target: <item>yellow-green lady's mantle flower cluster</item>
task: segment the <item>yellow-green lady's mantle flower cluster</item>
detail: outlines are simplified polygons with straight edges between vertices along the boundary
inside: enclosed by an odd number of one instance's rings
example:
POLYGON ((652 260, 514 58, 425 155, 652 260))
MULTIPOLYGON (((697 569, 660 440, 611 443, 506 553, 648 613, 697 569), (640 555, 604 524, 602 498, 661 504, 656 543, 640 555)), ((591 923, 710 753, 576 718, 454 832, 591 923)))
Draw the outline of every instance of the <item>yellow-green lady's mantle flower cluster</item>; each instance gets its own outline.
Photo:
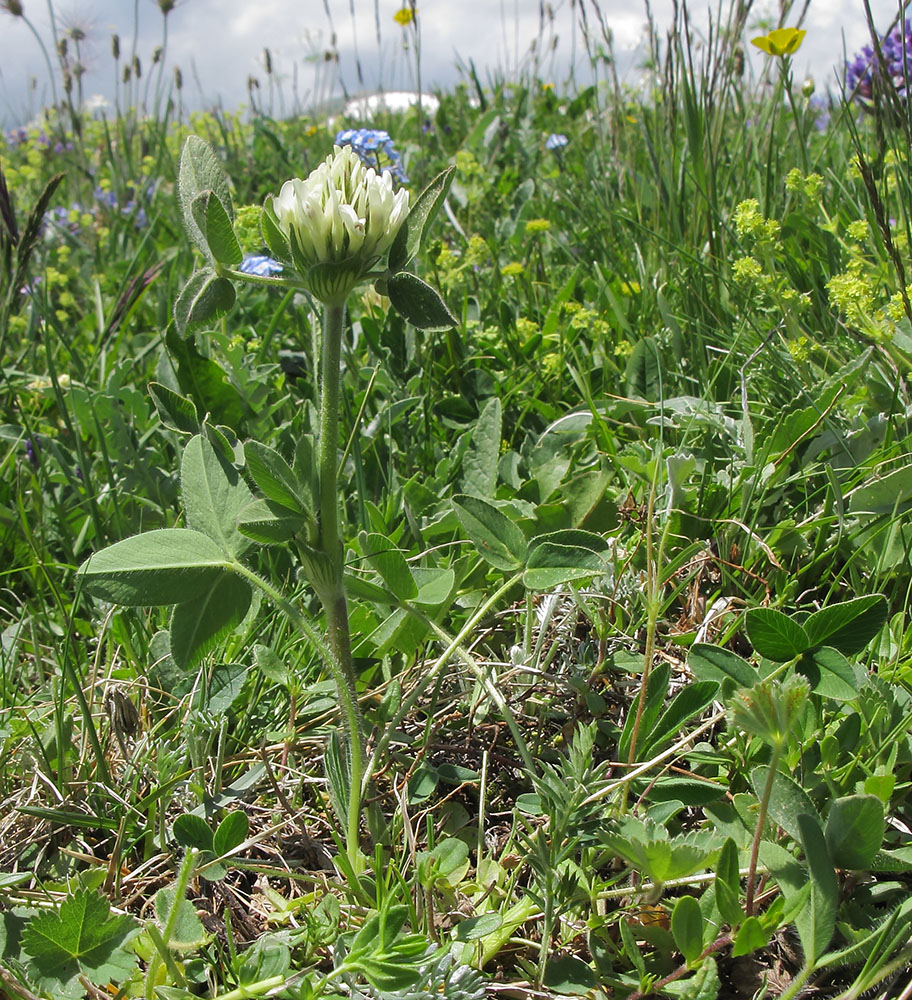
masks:
POLYGON ((297 178, 287 181, 276 196, 268 199, 264 211, 264 234, 273 255, 291 264, 304 277, 314 294, 324 302, 343 302, 351 290, 364 279, 389 249, 408 214, 410 193, 404 189, 394 192, 392 176, 388 173, 378 175, 373 168, 365 166, 351 146, 334 146, 334 152, 304 180, 297 178))

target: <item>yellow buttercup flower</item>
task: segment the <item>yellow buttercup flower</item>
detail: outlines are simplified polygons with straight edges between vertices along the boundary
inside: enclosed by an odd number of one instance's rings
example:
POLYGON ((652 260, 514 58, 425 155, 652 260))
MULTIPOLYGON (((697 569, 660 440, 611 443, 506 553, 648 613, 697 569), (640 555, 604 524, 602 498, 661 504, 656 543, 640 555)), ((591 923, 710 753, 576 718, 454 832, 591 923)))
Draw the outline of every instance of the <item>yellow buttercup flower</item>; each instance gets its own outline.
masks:
POLYGON ((412 23, 414 19, 414 10, 410 7, 403 7, 394 14, 393 18, 395 22, 404 27, 405 27, 412 23))
POLYGON ((775 29, 764 36, 759 36, 751 40, 752 44, 766 53, 780 58, 792 54, 798 50, 806 34, 805 30, 792 27, 775 29))

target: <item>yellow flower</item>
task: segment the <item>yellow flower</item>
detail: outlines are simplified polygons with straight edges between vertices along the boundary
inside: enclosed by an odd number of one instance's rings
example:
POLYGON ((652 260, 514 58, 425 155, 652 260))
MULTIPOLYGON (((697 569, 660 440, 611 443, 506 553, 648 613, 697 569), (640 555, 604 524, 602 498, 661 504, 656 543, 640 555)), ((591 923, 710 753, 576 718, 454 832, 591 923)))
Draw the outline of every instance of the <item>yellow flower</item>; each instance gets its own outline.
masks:
POLYGON ((511 262, 501 267, 501 275, 509 277, 515 277, 523 274, 525 269, 521 263, 517 262, 511 262))
POLYGON ((394 14, 393 18, 395 22, 403 27, 405 27, 412 23, 414 19, 414 10, 410 7, 403 7, 394 14))
POLYGON ((751 40, 753 45, 770 55, 781 57, 791 55, 799 49, 806 34, 805 30, 791 27, 773 30, 764 36, 759 36, 751 40))

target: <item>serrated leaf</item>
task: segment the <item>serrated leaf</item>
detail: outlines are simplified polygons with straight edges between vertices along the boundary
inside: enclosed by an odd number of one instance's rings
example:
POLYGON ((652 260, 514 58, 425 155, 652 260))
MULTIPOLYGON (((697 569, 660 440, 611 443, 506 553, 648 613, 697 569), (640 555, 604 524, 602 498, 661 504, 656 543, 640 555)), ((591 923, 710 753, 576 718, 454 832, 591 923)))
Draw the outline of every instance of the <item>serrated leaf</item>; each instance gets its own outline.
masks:
POLYGON ((241 808, 231 812, 219 823, 213 838, 213 852, 219 857, 226 855, 237 848, 247 839, 249 831, 249 821, 245 812, 241 808))
POLYGON ((55 986, 61 993, 81 973, 95 983, 119 982, 128 977, 136 964, 137 956, 123 947, 140 930, 136 921, 129 915, 112 915, 108 902, 96 893, 85 889, 78 889, 53 912, 37 913, 30 917, 22 932, 21 943, 22 951, 29 958, 28 967, 44 988, 55 986))
POLYGON ((391 276, 387 282, 387 293, 394 308, 410 323, 419 329, 429 331, 450 329, 457 324, 457 320, 451 313, 437 290, 412 273, 403 271, 391 276))
POLYGON ((699 903, 696 898, 690 895, 683 895, 677 901, 672 912, 671 921, 671 930, 676 946, 688 964, 693 963, 699 956, 703 948, 703 917, 699 903))
POLYGON ((229 180, 217 156, 209 144, 199 136, 189 135, 184 143, 179 164, 178 189, 184 225, 190 239, 205 253, 207 249, 205 237, 194 217, 192 206, 194 200, 202 191, 211 190, 220 201, 225 212, 231 218, 232 208, 229 180))
POLYGON ((89 593, 117 604, 132 606, 171 605, 193 600, 210 589, 227 570, 224 552, 207 536, 197 531, 181 528, 167 528, 155 530, 123 540, 91 556, 78 571, 89 593))
POLYGON ((194 668, 204 656, 233 631, 243 620, 250 608, 252 593, 250 585, 244 580, 232 573, 226 573, 214 581, 211 588, 193 600, 176 605, 170 622, 171 654, 176 664, 182 669, 188 671, 194 668))
POLYGON ((518 569, 525 560, 527 545, 523 532, 505 513, 490 502, 480 497, 458 494, 451 500, 458 519, 470 541, 474 543, 480 555, 497 568, 508 571, 518 569))
POLYGON ((236 558, 249 546, 250 541, 238 531, 237 525, 239 512, 253 501, 253 496, 236 469, 217 454, 209 439, 197 434, 185 448, 181 464, 181 493, 189 527, 207 535, 217 544, 229 559, 236 558))
POLYGON ((818 818, 802 813, 796 817, 800 832, 800 841, 803 847, 810 877, 810 893, 808 903, 796 917, 795 924, 805 953, 806 961, 812 963, 821 956, 833 937, 838 900, 838 889, 836 875, 829 856, 818 818))
POLYGON ((776 662, 783 662, 793 659, 809 648, 808 637, 801 625, 778 610, 771 608, 753 608, 746 613, 745 620, 748 637, 755 650, 759 655, 776 662))
POLYGON ((235 303, 236 295, 232 282, 226 278, 216 275, 210 268, 204 268, 194 272, 183 287, 175 302, 174 311, 175 324, 181 336, 185 336, 198 327, 218 319, 230 310, 235 303))
POLYGON ((868 595, 821 609, 804 620, 802 624, 811 646, 831 646, 847 657, 860 653, 881 630, 887 618, 888 608, 886 599, 881 595, 868 595))
POLYGON ((248 441, 243 448, 248 472, 256 485, 267 499, 271 500, 296 513, 303 514, 309 510, 305 505, 306 491, 293 470, 280 453, 268 446, 257 441, 248 441))
POLYGON ((825 840, 832 861, 839 869, 868 870, 881 847, 885 830, 883 803, 874 795, 856 794, 835 799, 830 806, 825 827, 825 840))
POLYGON ((751 687, 759 678, 757 671, 751 664, 733 652, 722 647, 713 644, 695 643, 689 649, 687 660, 688 667, 696 678, 701 681, 714 680, 722 684, 724 689, 734 687, 751 687))
POLYGON ((389 269, 393 272, 399 272, 406 268, 418 253, 452 183, 455 167, 450 166, 439 174, 430 182, 410 209, 409 213, 396 236, 390 250, 389 259, 389 269))
POLYGON ((157 382, 151 382, 148 387, 149 392, 163 425, 172 430, 182 433, 194 434, 200 430, 200 423, 197 410, 193 401, 184 396, 157 382))
POLYGON ((216 263, 233 268, 243 260, 243 253, 234 232, 231 221, 220 199, 210 190, 204 190, 197 194, 191 202, 191 214, 204 240, 207 255, 216 263))

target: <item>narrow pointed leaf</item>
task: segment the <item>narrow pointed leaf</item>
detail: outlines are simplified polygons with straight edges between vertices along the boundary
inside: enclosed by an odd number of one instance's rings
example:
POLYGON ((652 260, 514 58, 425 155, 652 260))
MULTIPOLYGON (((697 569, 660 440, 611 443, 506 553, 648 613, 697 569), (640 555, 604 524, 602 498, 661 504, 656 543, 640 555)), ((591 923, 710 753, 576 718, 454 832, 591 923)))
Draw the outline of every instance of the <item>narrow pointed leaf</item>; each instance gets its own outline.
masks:
POLYGON ((833 937, 838 900, 838 889, 836 876, 818 819, 801 813, 797 818, 810 879, 810 896, 807 904, 794 920, 807 961, 812 963, 823 954, 833 937))
POLYGON ((303 514, 307 511, 304 504, 306 491, 289 465, 280 453, 268 446, 256 441, 250 441, 245 444, 244 452, 248 471, 255 484, 267 498, 296 513, 303 514))
POLYGON ((166 427, 177 432, 193 434, 199 432, 200 424, 197 410, 193 401, 184 396, 157 382, 151 382, 147 388, 161 420, 166 427))
POLYGON ((465 493, 485 497, 493 497, 496 485, 502 433, 502 409, 500 401, 497 397, 493 397, 486 402, 472 431, 470 445, 463 458, 462 469, 462 488, 465 493))
POLYGON ((427 283, 410 272, 404 271, 391 275, 387 283, 387 293, 393 306, 406 320, 419 329, 429 331, 450 329, 456 325, 457 321, 447 307, 439 293, 427 283))
POLYGON ((259 498, 244 506, 238 513, 237 528, 242 535, 261 544, 268 545, 288 542, 297 534, 307 535, 310 519, 287 509, 267 499, 259 498))
POLYGON ((724 921, 734 927, 744 919, 744 912, 740 902, 740 877, 738 848, 730 836, 726 840, 720 853, 716 868, 715 890, 717 907, 724 921))
POLYGON ((640 748, 641 757, 651 753, 655 754, 674 738, 680 737, 685 724, 711 704, 718 694, 720 686, 717 681, 697 681, 686 686, 677 693, 649 735, 648 739, 644 740, 640 748))
POLYGON ((436 176, 428 185, 411 208, 391 247, 389 257, 389 267, 392 272, 403 271, 418 253, 452 183, 455 167, 451 166, 436 176))

